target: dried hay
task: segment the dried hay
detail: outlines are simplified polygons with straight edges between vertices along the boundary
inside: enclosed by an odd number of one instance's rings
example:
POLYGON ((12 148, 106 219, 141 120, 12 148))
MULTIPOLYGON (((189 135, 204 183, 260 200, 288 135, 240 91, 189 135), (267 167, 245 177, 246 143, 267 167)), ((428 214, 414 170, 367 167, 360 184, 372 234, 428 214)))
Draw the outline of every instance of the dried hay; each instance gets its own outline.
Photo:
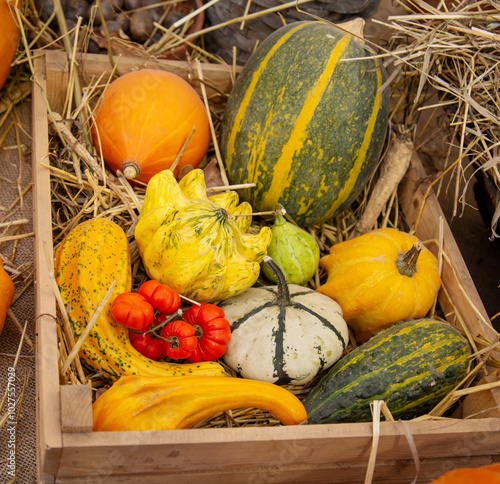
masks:
MULTIPOLYGON (((497 191, 500 184, 499 162, 500 158, 500 100, 499 93, 500 65, 499 43, 500 39, 500 5, 493 1, 465 1, 443 2, 436 8, 421 0, 409 0, 406 6, 408 14, 389 17, 386 26, 393 31, 385 56, 393 64, 392 85, 399 107, 398 117, 414 123, 422 111, 443 113, 443 123, 446 127, 449 146, 443 170, 433 183, 436 187, 440 186, 443 176, 449 171, 454 179, 454 217, 467 202, 465 196, 476 173, 481 172, 493 183, 497 191)), ((491 223, 492 237, 499 237, 495 230, 500 213, 498 204, 491 223)), ((433 136, 422 132, 420 138, 433 136)))

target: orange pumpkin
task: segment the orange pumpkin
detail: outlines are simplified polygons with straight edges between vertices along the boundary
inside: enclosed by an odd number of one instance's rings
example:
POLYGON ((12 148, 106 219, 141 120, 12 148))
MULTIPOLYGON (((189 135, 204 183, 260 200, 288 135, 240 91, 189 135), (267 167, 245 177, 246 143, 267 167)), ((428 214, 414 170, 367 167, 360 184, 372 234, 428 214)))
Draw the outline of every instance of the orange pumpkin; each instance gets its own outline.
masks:
POLYGON ((94 145, 103 158, 109 169, 116 173, 119 169, 129 179, 147 183, 152 176, 170 167, 183 148, 194 128, 194 134, 185 149, 174 173, 183 166, 190 165, 195 168, 199 165, 205 156, 209 146, 210 136, 208 113, 199 95, 189 83, 175 74, 155 69, 146 69, 126 74, 113 81, 104 92, 101 102, 97 106, 92 131, 94 145))
POLYGON ((7 312, 11 305, 13 300, 15 291, 13 282, 10 277, 4 269, 0 258, 0 334, 2 330, 5 322, 7 312))
POLYGON ((431 482, 430 484, 500 484, 500 464, 493 464, 477 468, 461 468, 452 470, 444 474, 431 482))
POLYGON ((0 89, 2 88, 9 74, 12 62, 14 58, 17 48, 19 36, 19 29, 15 19, 14 8, 19 5, 19 0, 0 0, 0 32, 2 32, 0 36, 0 89))

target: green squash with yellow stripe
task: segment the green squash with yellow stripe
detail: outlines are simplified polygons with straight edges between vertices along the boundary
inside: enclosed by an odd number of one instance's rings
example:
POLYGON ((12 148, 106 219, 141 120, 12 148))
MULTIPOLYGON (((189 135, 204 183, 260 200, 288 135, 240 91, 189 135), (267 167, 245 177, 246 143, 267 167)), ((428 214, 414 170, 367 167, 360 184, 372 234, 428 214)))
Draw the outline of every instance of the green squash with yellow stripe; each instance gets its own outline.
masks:
POLYGON ((312 389, 303 402, 307 411, 309 424, 366 422, 372 420, 370 405, 374 400, 383 400, 387 405, 394 419, 408 420, 425 414, 432 410, 466 375, 472 354, 471 348, 466 338, 455 328, 446 322, 425 318, 400 322, 374 335, 366 342, 352 350, 335 364, 328 371, 312 389))
POLYGON ((332 25, 317 20, 293 23, 278 30, 269 36, 252 55, 236 81, 224 112, 221 130, 221 151, 231 184, 256 183, 255 187, 246 188, 241 193, 241 198, 249 202, 256 211, 272 211, 277 203, 281 203, 297 224, 304 227, 325 221, 346 209, 361 192, 375 169, 383 147, 388 127, 389 89, 383 86, 387 78, 385 71, 369 50, 349 34, 332 25))

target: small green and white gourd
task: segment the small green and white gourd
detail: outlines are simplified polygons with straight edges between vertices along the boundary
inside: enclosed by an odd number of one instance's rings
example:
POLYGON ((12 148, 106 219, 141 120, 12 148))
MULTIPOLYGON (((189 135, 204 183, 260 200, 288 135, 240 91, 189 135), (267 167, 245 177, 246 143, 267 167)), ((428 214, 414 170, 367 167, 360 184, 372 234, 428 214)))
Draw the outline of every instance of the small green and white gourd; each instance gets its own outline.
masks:
POLYGON ((348 343, 349 338, 347 325, 343 318, 341 307, 332 299, 309 288, 294 284, 288 285, 281 270, 269 256, 265 256, 264 260, 273 271, 278 281, 277 285, 248 288, 244 293, 225 300, 220 304, 231 327, 231 339, 227 346, 227 350, 223 358, 225 363, 243 377, 282 385, 287 384, 307 384, 322 370, 328 368, 340 359, 348 343))
MULTIPOLYGON (((282 205, 277 204, 275 210, 275 219, 271 230, 272 234, 271 242, 267 250, 267 254, 275 261, 283 272, 286 280, 290 284, 297 284, 305 286, 309 282, 316 272, 319 265, 320 252, 318 244, 314 238, 310 233, 285 219, 286 210, 282 205)), ((270 268, 264 263, 262 263, 262 272, 269 281, 277 283, 276 277, 270 268)))

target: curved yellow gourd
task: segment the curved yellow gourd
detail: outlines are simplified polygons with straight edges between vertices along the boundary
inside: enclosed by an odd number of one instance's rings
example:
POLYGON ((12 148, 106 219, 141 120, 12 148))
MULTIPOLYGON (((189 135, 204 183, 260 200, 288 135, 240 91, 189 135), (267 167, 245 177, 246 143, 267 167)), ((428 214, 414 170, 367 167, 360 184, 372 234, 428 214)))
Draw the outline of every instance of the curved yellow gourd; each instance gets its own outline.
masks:
POLYGON ((258 408, 268 411, 285 425, 297 425, 306 421, 307 415, 303 405, 297 397, 283 387, 264 382, 230 377, 223 378, 203 376, 175 377, 171 378, 130 376, 123 377, 93 403, 93 431, 169 430, 189 428, 200 421, 222 411, 240 408, 258 408))
POLYGON ((224 368, 216 362, 203 362, 195 364, 176 364, 153 361, 138 353, 131 345, 126 328, 114 322, 110 312, 111 303, 118 294, 131 291, 131 267, 129 245, 125 233, 116 223, 102 219, 92 219, 78 225, 68 234, 55 251, 55 276, 64 305, 67 309, 69 320, 77 341, 114 280, 115 282, 113 293, 94 325, 92 330, 82 345, 80 354, 85 364, 95 372, 105 374, 110 380, 115 381, 123 375, 145 375, 168 376, 194 374, 225 376, 224 368))
POLYGON ((166 170, 154 176, 148 184, 143 205, 135 231, 135 238, 140 255, 149 277, 169 286, 183 295, 201 302, 216 302, 243 292, 255 283, 260 273, 260 264, 271 241, 271 229, 263 226, 257 234, 247 232, 251 223, 251 206, 246 202, 239 204, 238 195, 231 191, 207 197, 203 170, 197 169, 190 172, 178 183, 170 170, 166 170))

